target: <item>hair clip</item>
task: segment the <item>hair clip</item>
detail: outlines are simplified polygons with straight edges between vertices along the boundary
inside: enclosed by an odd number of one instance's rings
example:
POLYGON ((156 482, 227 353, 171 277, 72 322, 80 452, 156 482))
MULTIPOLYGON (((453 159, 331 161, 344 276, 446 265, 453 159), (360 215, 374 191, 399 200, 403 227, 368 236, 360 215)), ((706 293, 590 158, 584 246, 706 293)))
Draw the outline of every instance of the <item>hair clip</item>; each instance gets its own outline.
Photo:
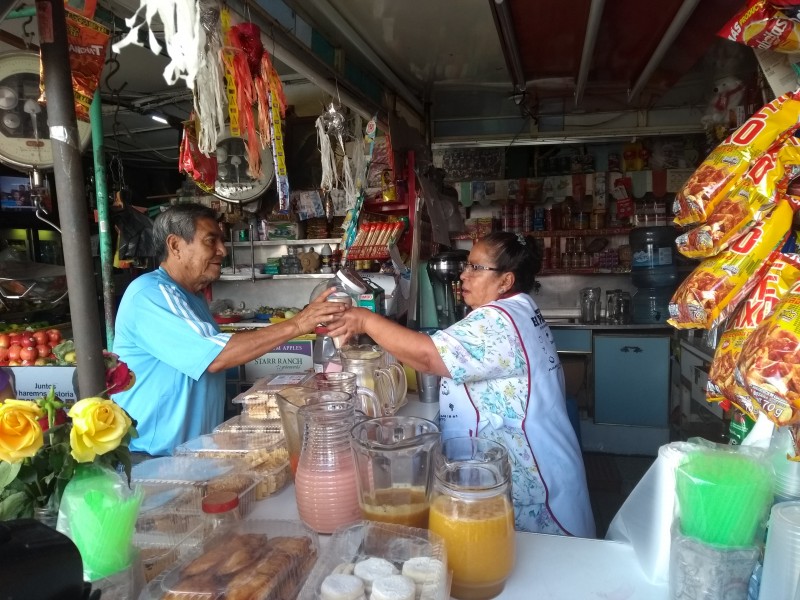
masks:
POLYGON ((522 233, 517 233, 517 241, 523 246, 527 245, 526 244, 526 240, 522 233))

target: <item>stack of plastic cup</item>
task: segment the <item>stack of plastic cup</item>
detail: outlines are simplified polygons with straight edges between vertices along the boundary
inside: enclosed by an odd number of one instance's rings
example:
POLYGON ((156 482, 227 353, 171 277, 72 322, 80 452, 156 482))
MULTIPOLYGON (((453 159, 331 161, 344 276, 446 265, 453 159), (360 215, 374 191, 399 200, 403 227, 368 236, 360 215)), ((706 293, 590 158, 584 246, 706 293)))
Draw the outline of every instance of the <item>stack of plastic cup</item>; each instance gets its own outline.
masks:
POLYGON ((761 462, 743 453, 719 450, 699 450, 690 454, 686 461, 676 469, 676 488, 679 506, 681 533, 707 544, 725 547, 747 547, 754 544, 760 528, 762 532, 767 513, 773 501, 773 480, 771 471, 761 462))
POLYGON ((788 460, 796 455, 791 433, 788 428, 778 428, 772 438, 770 449, 772 463, 775 473, 775 503, 794 500, 800 500, 800 461, 788 460))
POLYGON ((800 502, 796 501, 778 503, 772 507, 765 550, 764 563, 760 587, 759 600, 795 599, 798 592, 798 580, 800 576, 800 502))

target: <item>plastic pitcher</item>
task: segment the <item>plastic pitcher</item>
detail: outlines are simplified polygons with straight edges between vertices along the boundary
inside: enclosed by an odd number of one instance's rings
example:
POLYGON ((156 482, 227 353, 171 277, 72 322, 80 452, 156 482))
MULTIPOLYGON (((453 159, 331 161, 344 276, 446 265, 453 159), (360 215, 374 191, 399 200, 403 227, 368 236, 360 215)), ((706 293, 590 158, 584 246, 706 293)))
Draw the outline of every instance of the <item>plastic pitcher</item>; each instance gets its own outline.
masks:
POLYGON ((357 377, 355 373, 344 371, 337 372, 325 372, 315 374, 313 381, 316 388, 321 391, 336 391, 351 394, 356 410, 362 412, 369 417, 377 417, 383 414, 381 403, 373 390, 357 385, 357 377))
POLYGON ((425 529, 427 525, 432 475, 432 456, 440 437, 439 427, 432 422, 418 417, 389 416, 367 420, 357 424, 351 429, 351 444, 356 462, 359 497, 362 514, 365 519, 425 529))
POLYGON ((383 416, 389 416, 395 414, 397 410, 406 403, 407 383, 404 369, 397 363, 387 364, 384 350, 375 345, 354 345, 341 348, 340 353, 343 370, 356 374, 358 386, 373 390, 377 395, 383 408, 383 416))

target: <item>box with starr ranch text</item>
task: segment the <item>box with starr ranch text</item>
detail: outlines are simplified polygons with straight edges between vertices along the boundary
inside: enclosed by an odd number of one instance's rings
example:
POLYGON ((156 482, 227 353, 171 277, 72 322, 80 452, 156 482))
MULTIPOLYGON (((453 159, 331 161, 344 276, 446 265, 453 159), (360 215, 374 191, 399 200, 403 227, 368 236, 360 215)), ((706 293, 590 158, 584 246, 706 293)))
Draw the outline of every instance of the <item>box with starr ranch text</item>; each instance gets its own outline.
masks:
POLYGON ((313 358, 312 354, 314 335, 296 338, 278 346, 274 350, 246 363, 244 367, 244 381, 251 382, 266 376, 278 374, 297 373, 313 370, 313 358))

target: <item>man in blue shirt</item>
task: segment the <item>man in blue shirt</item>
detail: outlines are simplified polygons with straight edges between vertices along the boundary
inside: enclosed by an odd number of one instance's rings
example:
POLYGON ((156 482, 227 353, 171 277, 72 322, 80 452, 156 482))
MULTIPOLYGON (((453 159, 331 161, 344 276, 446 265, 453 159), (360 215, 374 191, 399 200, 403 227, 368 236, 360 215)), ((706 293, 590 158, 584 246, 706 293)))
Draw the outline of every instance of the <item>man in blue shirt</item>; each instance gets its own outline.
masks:
POLYGON ((139 437, 129 444, 132 450, 156 456, 170 455, 177 445, 210 431, 222 421, 225 401, 225 370, 245 363, 300 335, 312 332, 317 324, 346 309, 342 304, 325 302, 329 292, 322 295, 291 319, 261 329, 232 334, 222 333, 211 315, 202 292, 220 276, 221 264, 226 252, 216 213, 210 208, 197 204, 177 204, 156 217, 152 234, 161 267, 134 280, 124 293, 116 320, 114 350, 136 375, 136 382, 130 390, 115 395, 114 399, 136 420, 139 437))

